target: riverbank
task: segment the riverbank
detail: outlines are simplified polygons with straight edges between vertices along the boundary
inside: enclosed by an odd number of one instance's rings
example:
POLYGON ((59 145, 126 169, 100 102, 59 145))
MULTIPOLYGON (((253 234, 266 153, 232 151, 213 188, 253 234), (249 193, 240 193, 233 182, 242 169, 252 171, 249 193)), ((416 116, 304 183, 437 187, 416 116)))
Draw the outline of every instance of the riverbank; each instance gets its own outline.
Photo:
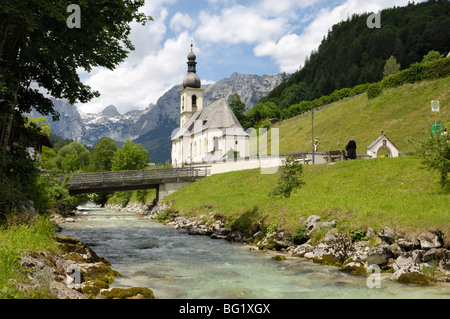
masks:
POLYGON ((0 299, 155 299, 154 293, 148 288, 136 287, 127 289, 119 288, 110 288, 110 284, 121 274, 111 268, 111 263, 104 258, 98 256, 92 248, 75 238, 58 236, 59 224, 76 222, 77 216, 65 218, 58 215, 52 216, 52 221, 47 217, 37 216, 29 216, 29 223, 0 229, 0 240, 3 244, 0 248, 0 299))
POLYGON ((198 218, 185 216, 180 212, 172 209, 170 201, 148 210, 148 207, 133 204, 134 209, 148 214, 146 218, 158 220, 177 229, 186 229, 189 235, 199 235, 247 244, 249 250, 268 250, 274 252, 274 259, 281 260, 288 258, 300 258, 320 264, 336 266, 342 271, 358 276, 369 276, 373 273, 380 274, 383 278, 407 284, 426 285, 442 285, 450 290, 450 256, 449 245, 444 241, 443 234, 438 230, 430 230, 422 232, 417 236, 387 227, 383 227, 376 233, 370 226, 363 232, 346 233, 338 229, 339 221, 335 220, 328 222, 321 221, 321 217, 317 215, 311 215, 305 219, 300 219, 299 223, 303 226, 294 234, 280 224, 270 229, 263 229, 262 222, 254 227, 253 234, 249 235, 227 226, 227 222, 225 217, 212 211, 198 218))

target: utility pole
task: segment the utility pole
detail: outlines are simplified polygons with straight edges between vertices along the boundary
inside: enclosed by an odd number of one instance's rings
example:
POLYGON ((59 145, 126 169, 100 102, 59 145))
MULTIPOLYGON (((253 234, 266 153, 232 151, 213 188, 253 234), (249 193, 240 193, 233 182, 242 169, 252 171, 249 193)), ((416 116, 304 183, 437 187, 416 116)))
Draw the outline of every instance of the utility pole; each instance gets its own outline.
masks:
POLYGON ((312 109, 312 114, 311 112, 312 116, 312 163, 314 166, 315 162, 315 155, 314 138, 314 106, 312 109))

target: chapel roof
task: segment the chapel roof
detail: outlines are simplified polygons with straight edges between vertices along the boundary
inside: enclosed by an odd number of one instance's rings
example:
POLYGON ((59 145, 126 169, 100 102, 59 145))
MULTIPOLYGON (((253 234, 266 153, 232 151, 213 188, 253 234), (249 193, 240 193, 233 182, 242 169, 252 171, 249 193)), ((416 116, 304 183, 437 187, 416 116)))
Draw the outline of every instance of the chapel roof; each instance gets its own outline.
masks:
POLYGON ((175 135, 172 139, 173 140, 177 139, 184 135, 189 135, 208 129, 226 129, 229 135, 248 135, 244 131, 241 125, 231 109, 226 99, 225 98, 221 98, 193 114, 182 128, 175 135), (199 124, 195 125, 197 120, 199 124))

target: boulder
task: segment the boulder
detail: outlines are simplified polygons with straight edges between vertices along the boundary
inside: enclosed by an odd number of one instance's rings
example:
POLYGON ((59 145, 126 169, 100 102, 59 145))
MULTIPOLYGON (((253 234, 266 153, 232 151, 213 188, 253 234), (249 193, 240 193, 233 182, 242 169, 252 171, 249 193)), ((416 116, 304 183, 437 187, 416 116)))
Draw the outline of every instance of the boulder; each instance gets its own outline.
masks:
POLYGON ((375 264, 380 265, 387 263, 392 256, 392 253, 389 245, 385 244, 381 245, 373 248, 368 251, 367 257, 367 261, 369 265, 375 264))
POLYGON ((306 220, 305 225, 308 227, 312 225, 317 224, 319 221, 320 223, 321 217, 317 215, 310 215, 306 220))
POLYGON ((367 257, 369 249, 366 242, 362 241, 357 241, 349 248, 348 253, 348 257, 355 261, 362 262, 363 262, 367 261, 367 257))
POLYGON ((398 282, 408 284, 427 285, 430 283, 430 279, 424 274, 418 271, 411 271, 409 272, 403 269, 400 270, 394 273, 392 279, 397 281, 398 282))
POLYGON ((337 226, 337 220, 334 220, 332 221, 319 223, 319 227, 323 229, 334 228, 337 226))
POLYGON ((321 219, 321 217, 317 215, 310 215, 307 219, 305 223, 305 224, 307 228, 307 232, 306 234, 309 238, 313 232, 319 227, 319 223, 321 219))
POLYGON ((399 247, 407 250, 411 250, 418 246, 418 243, 416 243, 410 240, 403 238, 399 238, 397 243, 399 247))
POLYGON ((418 240, 422 249, 426 249, 437 248, 441 247, 443 245, 443 241, 442 234, 440 231, 427 231, 422 233, 422 234, 418 236, 418 240))
POLYGON ((293 251, 292 255, 298 257, 304 257, 305 254, 313 251, 314 249, 314 247, 312 245, 308 244, 304 244, 297 246, 293 251))
POLYGON ((444 248, 431 248, 430 250, 426 251, 423 255, 423 261, 425 262, 435 260, 440 260, 446 255, 448 251, 444 248))
POLYGON ((355 261, 351 258, 348 258, 343 264, 340 270, 344 272, 349 273, 355 275, 365 276, 367 272, 367 270, 361 262, 357 261, 355 261))
POLYGON ((392 229, 388 227, 383 227, 378 233, 378 237, 382 238, 381 239, 389 244, 393 244, 395 240, 395 233, 392 229))
POLYGON ((347 253, 351 245, 350 239, 343 234, 339 233, 332 239, 331 239, 326 243, 320 243, 315 247, 313 252, 304 253, 304 257, 308 258, 312 258, 314 262, 322 264, 335 265, 341 265, 343 261, 347 258, 347 253))

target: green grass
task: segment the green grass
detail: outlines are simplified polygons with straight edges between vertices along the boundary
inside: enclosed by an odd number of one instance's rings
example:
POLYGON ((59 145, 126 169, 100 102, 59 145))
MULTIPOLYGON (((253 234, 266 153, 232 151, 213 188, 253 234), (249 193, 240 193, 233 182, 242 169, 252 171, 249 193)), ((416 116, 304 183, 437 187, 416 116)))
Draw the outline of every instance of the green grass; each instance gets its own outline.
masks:
POLYGON ((450 231, 449 190, 444 190, 439 186, 437 174, 421 168, 419 160, 414 157, 404 157, 338 162, 333 164, 311 165, 304 166, 302 179, 305 183, 301 188, 294 191, 289 199, 268 197, 268 193, 276 184, 279 174, 269 175, 261 175, 258 169, 214 175, 196 182, 165 198, 164 201, 173 201, 172 207, 190 216, 198 216, 209 212, 219 213, 226 216, 231 224, 237 220, 249 227, 255 222, 263 217, 266 225, 273 223, 286 222, 283 226, 293 231, 299 226, 298 218, 315 214, 320 215, 324 221, 338 219, 338 227, 348 231, 360 229, 365 229, 368 225, 376 230, 386 226, 402 229, 407 232, 417 233, 425 229, 439 227, 448 237, 450 231))
POLYGON ((43 298, 48 295, 48 287, 42 287, 39 289, 31 291, 19 291, 11 281, 11 279, 27 283, 27 278, 25 272, 20 265, 19 261, 19 257, 23 254, 25 250, 46 251, 58 252, 58 247, 56 242, 53 238, 54 232, 54 226, 46 217, 38 217, 35 221, 28 224, 0 228, 0 299, 5 298, 43 298))
MULTIPOLYGON (((447 78, 404 85, 398 88, 384 89, 382 94, 377 98, 369 100, 366 93, 331 104, 315 113, 314 122, 314 135, 320 140, 319 150, 342 150, 350 138, 354 138, 358 145, 357 153, 366 153, 366 147, 381 134, 382 129, 402 153, 414 153, 416 145, 410 139, 418 139, 426 137, 430 129, 430 125, 434 124, 435 118, 431 110, 431 100, 440 100, 441 110, 438 114, 438 123, 442 123, 446 127, 450 128, 450 77, 447 78)), ((285 153, 311 150, 311 114, 309 113, 282 122, 274 126, 280 130, 280 152, 285 153)))

